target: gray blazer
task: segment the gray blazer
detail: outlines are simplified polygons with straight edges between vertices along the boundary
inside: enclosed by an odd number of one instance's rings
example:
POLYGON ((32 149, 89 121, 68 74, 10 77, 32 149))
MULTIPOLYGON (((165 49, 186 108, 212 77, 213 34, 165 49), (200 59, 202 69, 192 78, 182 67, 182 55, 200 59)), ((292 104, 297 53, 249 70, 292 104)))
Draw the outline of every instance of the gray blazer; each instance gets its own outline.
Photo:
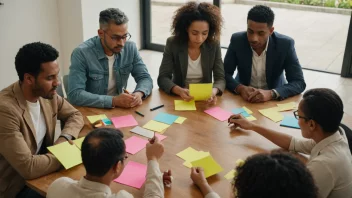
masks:
MULTIPOLYGON (((185 87, 185 82, 187 74, 188 64, 188 48, 187 43, 181 43, 172 36, 167 39, 166 47, 165 48, 161 65, 159 69, 159 74, 157 82, 159 87, 164 91, 169 94, 170 94, 173 87, 177 85, 181 87, 185 87)), ((225 88, 225 82, 223 61, 222 61, 220 45, 217 43, 211 44, 206 42, 201 45, 201 61, 203 76, 201 83, 212 83, 213 75, 214 72, 214 82, 213 87, 219 89, 219 95, 221 95, 225 88)))

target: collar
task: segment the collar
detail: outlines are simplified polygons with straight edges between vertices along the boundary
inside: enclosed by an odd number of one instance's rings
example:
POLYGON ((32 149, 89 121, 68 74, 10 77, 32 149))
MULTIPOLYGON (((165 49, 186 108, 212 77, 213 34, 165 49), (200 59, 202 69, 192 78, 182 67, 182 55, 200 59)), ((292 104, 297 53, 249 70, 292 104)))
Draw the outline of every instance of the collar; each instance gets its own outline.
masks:
POLYGON ((315 145, 311 152, 311 156, 310 158, 312 159, 319 155, 321 151, 322 150, 327 147, 331 144, 335 142, 341 141, 343 138, 339 131, 338 131, 333 134, 319 142, 319 143, 315 145))
MULTIPOLYGON (((266 41, 266 46, 264 50, 261 55, 265 54, 263 55, 265 55, 267 51, 270 38, 270 37, 269 35, 267 42, 266 41)), ((254 54, 256 54, 258 57, 258 54, 254 51, 252 47, 251 48, 254 54)))
POLYGON ((87 180, 87 179, 84 178, 86 177, 82 177, 78 183, 79 186, 83 188, 88 189, 93 191, 105 193, 107 195, 111 195, 111 191, 110 187, 104 184, 87 180))
POLYGON ((24 97, 23 93, 21 88, 20 81, 17 81, 14 85, 14 86, 13 90, 14 94, 15 97, 18 102, 19 106, 24 110, 26 110, 27 103, 25 98, 24 97))

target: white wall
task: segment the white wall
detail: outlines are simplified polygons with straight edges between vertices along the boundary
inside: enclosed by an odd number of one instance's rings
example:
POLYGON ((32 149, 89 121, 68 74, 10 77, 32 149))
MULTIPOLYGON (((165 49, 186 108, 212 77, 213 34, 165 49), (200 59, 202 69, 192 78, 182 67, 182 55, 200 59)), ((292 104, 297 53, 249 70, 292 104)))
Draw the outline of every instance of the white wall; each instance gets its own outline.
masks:
POLYGON ((97 35, 97 31, 99 27, 99 13, 103 10, 109 8, 118 8, 123 11, 127 15, 129 19, 129 23, 128 30, 132 36, 131 40, 136 43, 138 49, 140 49, 141 43, 141 24, 140 19, 141 15, 140 10, 140 1, 138 0, 81 0, 82 9, 83 29, 83 35, 84 41, 92 37, 97 35))
MULTIPOLYGON (((60 52, 60 38, 58 20, 57 4, 56 0, 2 0, 0 1, 5 4, 0 6, 0 25, 1 29, 0 34, 0 89, 4 88, 16 81, 18 78, 14 65, 15 57, 20 47, 28 43, 39 41, 50 44, 60 52)), ((60 63, 61 59, 59 59, 60 63)))

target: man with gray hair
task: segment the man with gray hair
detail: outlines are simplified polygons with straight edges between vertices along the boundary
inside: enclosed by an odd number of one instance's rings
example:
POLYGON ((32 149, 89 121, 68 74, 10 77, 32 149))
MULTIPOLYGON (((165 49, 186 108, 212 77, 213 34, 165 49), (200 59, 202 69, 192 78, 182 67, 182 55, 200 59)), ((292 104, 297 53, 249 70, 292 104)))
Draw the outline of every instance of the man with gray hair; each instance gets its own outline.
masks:
POLYGON ((70 70, 68 80, 68 99, 72 104, 80 106, 86 106, 100 108, 108 108, 121 107, 128 108, 137 106, 142 104, 142 100, 151 94, 153 83, 146 67, 141 58, 134 42, 128 41, 131 37, 128 31, 128 19, 124 12, 116 8, 109 8, 100 12, 98 35, 86 41, 78 46, 72 53, 70 70), (127 81, 131 73, 137 84, 135 90, 131 93, 125 90, 127 86, 127 81))

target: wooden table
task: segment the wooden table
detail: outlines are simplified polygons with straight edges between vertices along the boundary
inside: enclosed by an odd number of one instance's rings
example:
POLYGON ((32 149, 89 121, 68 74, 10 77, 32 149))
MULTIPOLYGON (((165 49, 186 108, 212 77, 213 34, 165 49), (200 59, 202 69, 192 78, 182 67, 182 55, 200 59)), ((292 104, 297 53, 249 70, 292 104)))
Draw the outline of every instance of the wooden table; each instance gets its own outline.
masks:
MULTIPOLYGON (((208 182, 221 197, 229 197, 231 193, 231 189, 230 182, 223 178, 225 174, 235 167, 235 161, 240 158, 245 159, 249 156, 258 153, 269 152, 278 147, 263 137, 252 131, 236 130, 229 128, 227 122, 221 122, 203 112, 203 111, 211 107, 203 102, 196 102, 197 111, 174 111, 174 100, 179 98, 175 96, 170 96, 159 90, 154 90, 152 95, 144 101, 142 106, 131 109, 123 109, 119 108, 111 109, 102 109, 82 107, 78 107, 84 116, 85 125, 80 134, 80 137, 86 135, 92 128, 86 117, 90 115, 105 114, 109 117, 120 116, 131 114, 135 117, 141 127, 142 126, 161 112, 165 112, 185 117, 188 119, 182 124, 173 124, 168 128, 164 134, 168 137, 162 141, 165 147, 165 152, 160 162, 161 171, 172 169, 174 180, 171 188, 165 188, 165 197, 202 197, 200 192, 193 184, 190 178, 190 169, 182 165, 184 161, 176 156, 177 153, 190 146, 198 150, 209 151, 217 162, 222 166, 224 170, 218 174, 208 178, 208 182), (149 109, 157 106, 164 103, 165 107, 151 112, 149 109), (134 113, 135 110, 144 113, 146 117, 142 117, 134 113)), ((301 130, 281 127, 276 123, 261 115, 257 110, 276 106, 277 103, 297 102, 301 99, 301 95, 289 98, 283 101, 271 101, 259 104, 252 104, 245 101, 238 96, 226 91, 223 96, 218 98, 217 106, 230 111, 231 109, 246 106, 254 112, 253 115, 259 120, 253 121, 262 125, 296 137, 301 137, 301 130)), ((85 175, 85 170, 82 164, 67 170, 63 170, 31 181, 27 181, 27 185, 45 196, 50 184, 56 179, 63 176, 78 180, 85 175)), ((136 197, 142 197, 144 187, 140 190, 113 182, 110 187, 114 193, 124 189, 131 193, 136 197)), ((143 150, 134 155, 130 155, 128 160, 132 160, 140 163, 147 164, 145 153, 145 148, 143 150)), ((132 127, 120 129, 124 134, 125 139, 136 134, 129 132, 132 127)), ((352 123, 352 117, 345 114, 344 119, 345 123, 352 123)), ((286 115, 292 115, 292 111, 282 113, 286 115)))

